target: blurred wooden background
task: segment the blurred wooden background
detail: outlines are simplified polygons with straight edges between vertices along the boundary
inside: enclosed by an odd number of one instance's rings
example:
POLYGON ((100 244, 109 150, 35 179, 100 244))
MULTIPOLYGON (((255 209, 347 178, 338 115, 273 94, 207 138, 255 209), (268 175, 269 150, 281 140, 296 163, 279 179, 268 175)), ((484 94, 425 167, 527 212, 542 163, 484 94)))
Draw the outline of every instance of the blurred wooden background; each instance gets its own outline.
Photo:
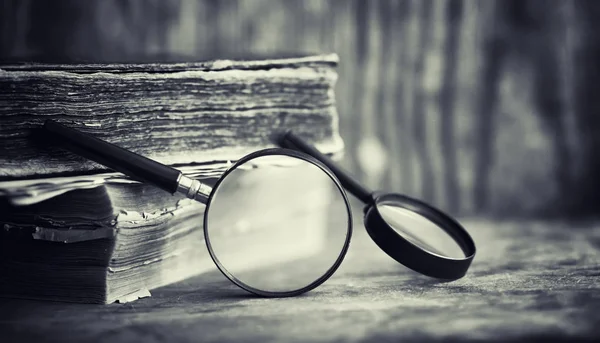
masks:
POLYGON ((596 87, 600 80, 600 0, 382 0, 378 1, 344 0, 245 0, 129 0, 57 1, 1 0, 0 5, 0 59, 40 58, 81 59, 96 61, 135 59, 141 56, 182 54, 198 57, 226 56, 233 53, 336 52, 341 57, 337 95, 341 134, 348 146, 344 165, 370 187, 398 191, 427 200, 455 214, 535 215, 564 216, 595 214, 600 206, 600 141, 599 96, 596 87))

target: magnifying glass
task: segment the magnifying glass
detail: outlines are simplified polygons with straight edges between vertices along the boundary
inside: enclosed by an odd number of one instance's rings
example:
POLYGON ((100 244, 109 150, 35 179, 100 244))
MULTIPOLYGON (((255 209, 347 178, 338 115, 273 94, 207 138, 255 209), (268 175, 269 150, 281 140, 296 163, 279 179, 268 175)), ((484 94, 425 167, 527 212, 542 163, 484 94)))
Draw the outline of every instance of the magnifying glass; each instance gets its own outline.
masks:
POLYGON ((49 119, 44 125, 44 131, 50 139, 71 151, 127 175, 136 180, 152 184, 172 194, 179 193, 206 204, 203 222, 205 241, 210 255, 220 271, 235 284, 248 292, 267 297, 282 297, 298 295, 313 289, 327 280, 340 265, 348 249, 352 233, 352 220, 350 206, 344 190, 338 179, 322 162, 302 152, 279 148, 261 150, 250 154, 237 161, 221 176, 213 187, 185 176, 178 170, 129 151, 72 128, 67 127, 49 119))
POLYGON ((401 194, 389 193, 373 193, 368 190, 344 171, 331 160, 292 132, 288 131, 279 137, 279 144, 284 147, 301 151, 310 155, 323 163, 335 174, 347 191, 354 195, 366 205, 364 210, 365 214, 364 221, 366 230, 375 243, 392 258, 407 267, 422 274, 432 277, 451 280, 463 277, 466 273, 475 255, 476 251, 474 242, 466 230, 454 219, 440 210, 428 204, 401 194))

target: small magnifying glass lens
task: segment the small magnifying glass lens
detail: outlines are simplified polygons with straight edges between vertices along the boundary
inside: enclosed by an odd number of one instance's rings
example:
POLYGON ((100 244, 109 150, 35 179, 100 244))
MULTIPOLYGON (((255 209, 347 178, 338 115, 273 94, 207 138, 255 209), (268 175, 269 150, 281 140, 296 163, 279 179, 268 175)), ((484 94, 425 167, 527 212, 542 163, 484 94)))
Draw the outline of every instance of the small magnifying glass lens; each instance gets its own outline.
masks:
POLYGON ((348 247, 351 231, 351 219, 349 205, 339 182, 315 162, 302 158, 291 150, 288 154, 260 155, 239 162, 222 177, 213 190, 205 213, 205 238, 211 256, 223 274, 239 286, 253 293, 265 296, 287 296, 302 293, 319 285, 332 274, 339 265, 348 247))
POLYGON ((438 225, 416 212, 407 209, 392 202, 385 202, 376 204, 378 210, 385 222, 398 234, 415 245, 420 247, 424 250, 437 255, 453 258, 465 258, 465 254, 454 238, 445 231, 440 229, 438 225))

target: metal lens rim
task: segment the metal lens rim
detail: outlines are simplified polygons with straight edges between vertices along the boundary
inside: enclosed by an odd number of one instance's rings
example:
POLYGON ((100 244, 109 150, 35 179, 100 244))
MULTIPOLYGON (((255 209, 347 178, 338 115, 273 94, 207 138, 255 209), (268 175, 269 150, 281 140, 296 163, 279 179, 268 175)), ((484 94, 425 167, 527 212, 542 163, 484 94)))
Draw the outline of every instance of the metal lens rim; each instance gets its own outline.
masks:
POLYGON ((290 297, 299 295, 314 289, 331 277, 341 264, 348 250, 352 235, 353 227, 351 209, 345 190, 333 172, 321 162, 311 156, 304 153, 293 150, 281 148, 271 148, 257 151, 246 155, 226 170, 213 187, 206 204, 203 225, 205 242, 210 256, 213 261, 222 274, 239 287, 253 294, 264 297, 290 297), (208 231, 208 215, 212 201, 220 185, 227 176, 238 167, 253 159, 271 155, 288 156, 308 162, 318 167, 333 181, 343 198, 347 213, 347 233, 345 241, 340 253, 334 263, 324 274, 314 281, 306 286, 301 288, 289 291, 268 291, 249 286, 237 278, 227 270, 218 259, 212 248, 208 231))

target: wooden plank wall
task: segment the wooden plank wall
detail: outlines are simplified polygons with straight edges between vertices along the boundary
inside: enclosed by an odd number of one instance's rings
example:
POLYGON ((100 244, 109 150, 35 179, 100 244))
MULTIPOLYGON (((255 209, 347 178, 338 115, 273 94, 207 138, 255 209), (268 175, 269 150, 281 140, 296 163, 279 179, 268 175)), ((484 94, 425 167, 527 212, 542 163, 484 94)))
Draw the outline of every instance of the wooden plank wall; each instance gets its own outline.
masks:
POLYGON ((564 214, 582 208, 591 213, 597 209, 597 172, 598 122, 592 97, 598 50, 596 40, 598 6, 593 1, 481 0, 311 0, 295 1, 259 0, 247 1, 225 0, 131 0, 57 1, 5 0, 0 3, 0 58, 39 56, 76 57, 101 61, 159 54, 184 54, 196 56, 217 56, 232 53, 337 52, 341 57, 337 95, 341 133, 348 147, 344 165, 370 187, 401 192, 430 201, 453 214, 483 213, 509 215, 564 214))

